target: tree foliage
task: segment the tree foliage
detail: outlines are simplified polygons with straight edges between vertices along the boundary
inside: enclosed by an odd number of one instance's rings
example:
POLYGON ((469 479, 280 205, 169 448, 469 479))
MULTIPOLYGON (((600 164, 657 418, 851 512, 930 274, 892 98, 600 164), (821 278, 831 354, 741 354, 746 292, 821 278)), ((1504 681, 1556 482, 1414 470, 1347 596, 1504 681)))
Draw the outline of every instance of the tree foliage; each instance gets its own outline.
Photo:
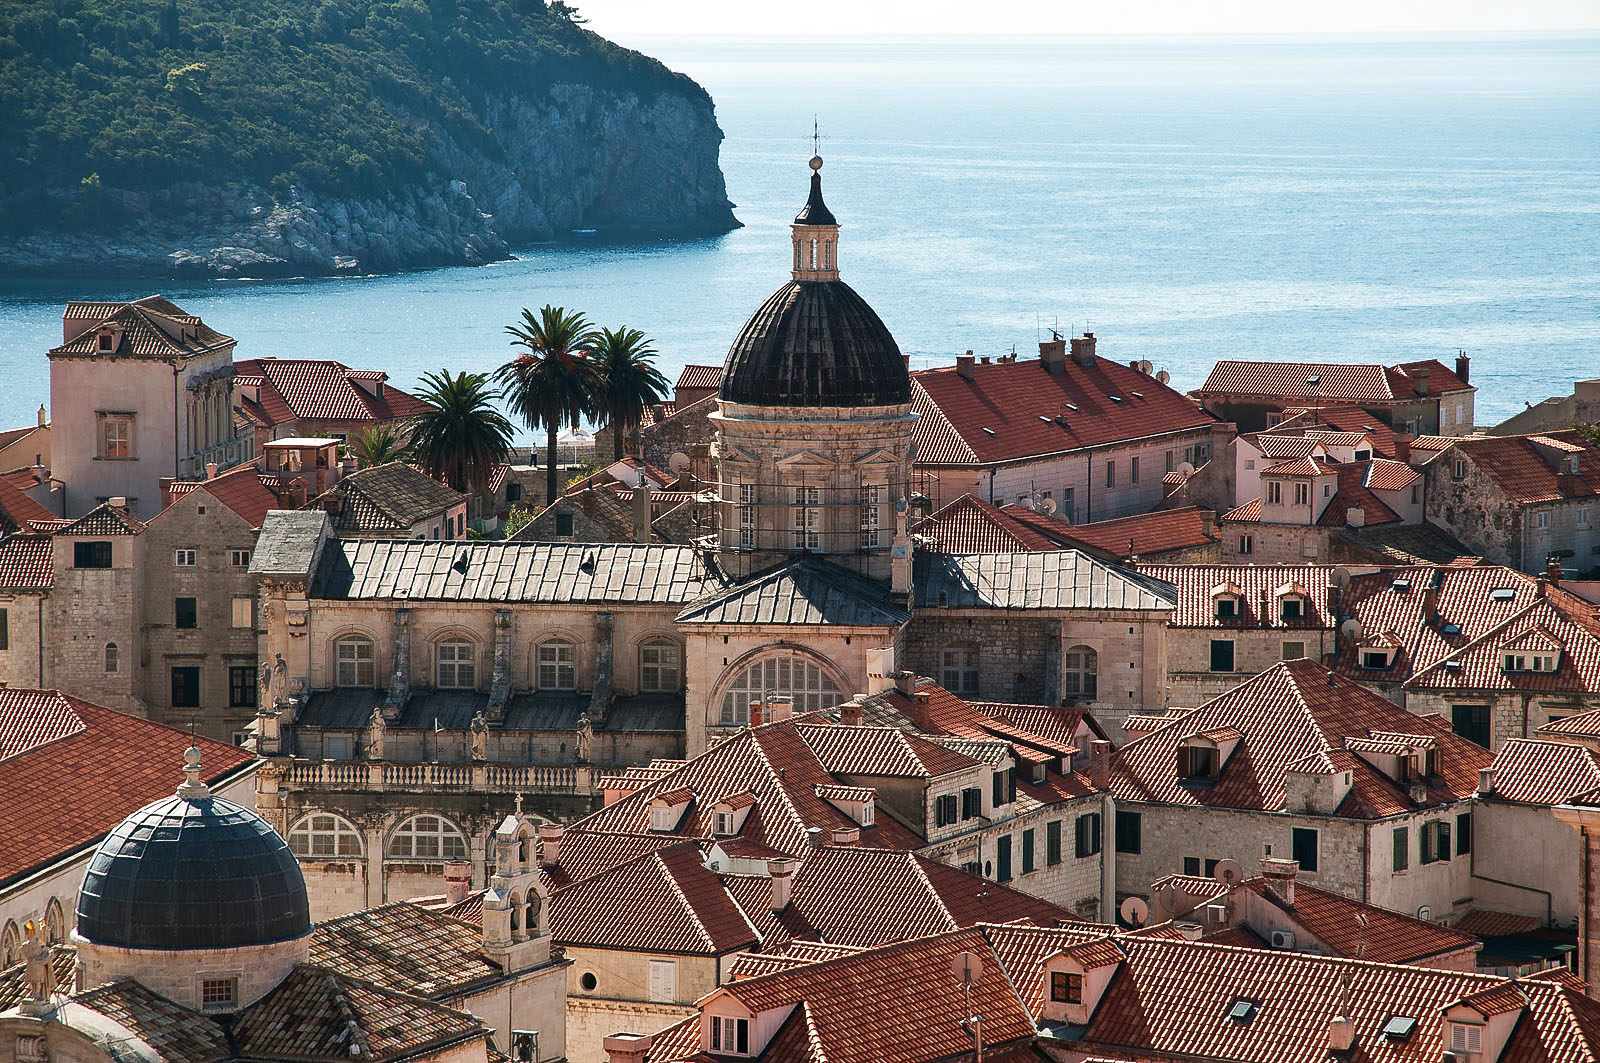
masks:
POLYGON ((594 341, 592 354, 596 379, 593 406, 596 412, 605 414, 612 429, 614 461, 623 458, 624 437, 639 426, 646 408, 661 401, 669 386, 654 364, 655 351, 643 331, 625 326, 617 329, 602 329, 594 341))
POLYGON ((546 504, 558 498, 557 466, 557 434, 562 426, 578 427, 594 409, 596 379, 589 352, 599 336, 583 314, 546 304, 537 316, 529 309, 523 308, 520 324, 506 325, 505 332, 512 337, 510 345, 523 351, 496 371, 496 379, 510 408, 531 429, 544 428, 547 434, 546 504))
POLYGON ((514 431, 511 424, 494 406, 495 393, 487 374, 462 372, 453 376, 449 370, 424 374, 417 396, 432 408, 414 418, 409 428, 412 453, 424 471, 458 491, 485 491, 495 466, 507 459, 514 431))

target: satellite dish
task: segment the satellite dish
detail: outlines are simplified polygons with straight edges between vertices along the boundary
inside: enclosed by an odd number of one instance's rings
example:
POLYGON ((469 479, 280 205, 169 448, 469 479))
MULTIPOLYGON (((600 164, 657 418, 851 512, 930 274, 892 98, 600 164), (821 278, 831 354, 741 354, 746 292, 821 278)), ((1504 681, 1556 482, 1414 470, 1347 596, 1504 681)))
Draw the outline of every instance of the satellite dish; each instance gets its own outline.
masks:
POLYGON ((970 951, 964 951, 955 955, 952 959, 950 969, 954 978, 959 984, 968 985, 974 984, 980 980, 984 973, 983 961, 979 955, 970 951))
POLYGON ((1165 370, 1161 370, 1155 374, 1155 377, 1158 382, 1164 385, 1168 384, 1171 378, 1170 374, 1165 370))
POLYGON ((1358 640, 1362 638, 1363 632, 1363 628, 1359 621, 1354 618, 1346 619, 1340 626, 1339 631, 1340 635, 1351 640, 1358 640))
POLYGON ((1186 461, 1180 463, 1175 471, 1181 475, 1186 477, 1192 475, 1196 469, 1192 463, 1186 461))
POLYGON ((1153 368, 1152 363, 1148 360, 1140 360, 1138 367, 1139 372, 1145 375, 1150 375, 1153 368))
POLYGON ((685 454, 681 452, 674 452, 669 459, 668 468, 676 475, 682 475, 685 471, 689 469, 691 462, 689 457, 685 454))
POLYGON ((1187 903, 1187 895, 1175 884, 1169 883, 1158 891, 1157 900, 1163 910, 1170 916, 1176 916, 1192 910, 1193 906, 1187 903))
POLYGON ((1351 582, 1352 576, 1350 570, 1344 567, 1337 567, 1332 574, 1332 580, 1335 585, 1341 588, 1347 588, 1351 582))
POLYGON ((1213 875, 1214 879, 1224 885, 1231 887, 1243 881, 1244 877, 1242 866, 1236 861, 1231 859, 1225 859, 1218 862, 1213 875))
POLYGON ((1053 498, 1046 498, 1041 501, 1039 508, 1046 514, 1053 514, 1056 512, 1057 504, 1053 498))
POLYGON ((1024 497, 1018 500, 1017 505, 1021 508, 1032 510, 1036 508, 1035 503, 1031 497, 1024 497))
POLYGON ((1142 926, 1147 922, 1149 915, 1149 905, 1140 897, 1129 897, 1122 902, 1119 908, 1119 912, 1124 922, 1134 927, 1142 926))

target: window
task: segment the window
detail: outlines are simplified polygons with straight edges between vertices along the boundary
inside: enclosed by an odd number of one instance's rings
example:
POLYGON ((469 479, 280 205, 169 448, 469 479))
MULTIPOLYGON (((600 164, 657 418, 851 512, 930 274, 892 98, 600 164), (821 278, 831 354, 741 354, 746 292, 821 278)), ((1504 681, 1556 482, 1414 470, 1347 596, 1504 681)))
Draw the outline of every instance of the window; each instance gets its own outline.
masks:
POLYGON ((106 644, 104 651, 104 669, 107 674, 117 673, 119 669, 119 649, 117 644, 113 642, 106 644))
POLYGON ((1130 473, 1129 480, 1130 484, 1137 484, 1139 481, 1139 457, 1134 457, 1130 459, 1130 473))
POLYGON ((1081 1004, 1083 999, 1083 975, 1067 972, 1051 972, 1051 1001, 1058 1003, 1081 1004))
POLYGON ((1062 506, 1060 512, 1062 517, 1067 523, 1071 523, 1074 518, 1074 508, 1075 488, 1068 487, 1063 489, 1063 497, 1062 506))
POLYGON ((748 1019, 722 1016, 712 1016, 711 1021, 711 1051, 732 1054, 747 1055, 749 1051, 748 1029, 749 1025, 748 1019))
POLYGON ((236 596, 231 599, 231 623, 234 628, 248 628, 253 626, 253 598, 244 596, 236 596))
POLYGON ((1459 481, 1464 480, 1466 476, 1466 464, 1464 460, 1460 459, 1456 459, 1453 464, 1452 474, 1454 480, 1459 481))
POLYGON ((1290 642, 1286 641, 1281 644, 1281 660, 1288 661, 1302 659, 1306 656, 1305 651, 1305 643, 1301 641, 1290 642))
POLYGON ((935 820, 936 826, 947 826, 957 822, 957 798, 955 794, 939 795, 935 799, 935 820))
POLYGON ((114 333, 108 331, 97 334, 97 351, 104 353, 113 351, 115 346, 116 336, 114 333))
POLYGON ((248 549, 232 549, 230 552, 230 563, 232 567, 239 568, 248 568, 251 562, 252 552, 248 549))
POLYGON ((4 609, 0 609, 0 651, 9 650, 9 633, 8 610, 4 609))
POLYGON ((335 645, 336 666, 335 685, 341 687, 371 687, 375 685, 374 643, 369 639, 356 637, 337 640, 335 645))
POLYGON ((1232 596, 1225 595, 1215 599, 1215 614, 1218 619, 1230 619, 1238 617, 1238 600, 1232 596))
POLYGON ((1576 526, 1580 528, 1585 528, 1589 527, 1589 511, 1588 507, 1579 507, 1576 511, 1575 518, 1576 526))
POLYGON ((1421 863, 1426 864, 1441 861, 1449 861, 1451 853, 1450 823, 1446 820, 1438 820, 1425 823, 1421 830, 1421 863))
POLYGON ((1472 812, 1460 813, 1456 818, 1456 855, 1466 855, 1472 853, 1472 812))
POLYGON ((1012 877, 1012 867, 1011 862, 1012 840, 1011 835, 1001 835, 996 840, 997 847, 996 858, 996 881, 1002 883, 1010 881, 1012 877))
POLYGON ((559 537, 570 537, 574 535, 574 516, 571 512, 559 511, 555 515, 555 534, 559 537))
POLYGON ((203 1010, 207 1009, 230 1008, 238 1002, 238 979, 234 977, 202 978, 200 999, 203 1010))
POLYGON ((1081 858, 1098 854, 1101 850, 1101 814, 1096 812, 1079 815, 1075 822, 1075 856, 1081 858))
POLYGON ((1267 504, 1281 504, 1282 493, 1281 492, 1281 482, 1275 480, 1266 482, 1267 504))
POLYGON ((198 667, 185 666, 171 668, 171 705, 175 708, 200 707, 200 671, 198 667))
POLYGON ((177 597, 174 602, 175 626, 180 629, 192 629, 197 628, 197 599, 193 597, 177 597))
POLYGON ((1115 819, 1115 848, 1118 853, 1138 854, 1142 853, 1142 813, 1118 810, 1115 819))
POLYGON ((1535 529, 1547 529, 1549 522, 1549 514, 1545 511, 1539 511, 1535 513, 1535 529))
POLYGON ((1309 500, 1309 485, 1302 482, 1297 482, 1294 486, 1294 504, 1298 506, 1308 504, 1309 500))
POLYGON ((820 548, 821 508, 820 488, 815 486, 799 486, 792 488, 793 544, 797 550, 816 550, 820 548))
POLYGON ((965 820, 982 816, 981 803, 981 790, 976 787, 966 787, 961 792, 961 818, 965 820))
POLYGON ((175 567, 195 567, 197 563, 197 551, 189 548, 175 550, 175 567))
POLYGON ((567 640, 557 639, 538 644, 536 651, 536 687, 542 690, 576 690, 575 644, 567 640))
POLYGON ((1482 1027, 1478 1025, 1458 1022, 1451 1022, 1450 1027, 1450 1051, 1462 1055, 1475 1055, 1482 1051, 1482 1027))
POLYGON ((299 857, 316 858, 361 857, 363 852, 361 835, 348 821, 337 815, 319 813, 306 816, 290 831, 288 841, 292 853, 299 857))
POLYGON ((436 815, 421 814, 411 817, 400 826, 390 840, 388 850, 389 857, 423 860, 466 860, 468 850, 465 838, 448 820, 436 815))
POLYGON ((993 772, 991 776, 992 790, 992 804, 997 810, 1002 806, 1012 803, 1015 799, 1015 769, 1007 769, 993 772))
POLYGON ((74 569, 112 569, 112 543, 108 541, 96 541, 94 542, 78 542, 74 544, 74 569))
POLYGON ((752 483, 742 483, 738 485, 740 544, 742 549, 753 549, 756 544, 756 504, 757 500, 756 485, 752 483))
POLYGON ((733 684, 723 697, 719 722, 726 726, 744 726, 747 722, 750 701, 764 700, 768 695, 787 695, 792 698, 793 710, 796 714, 833 707, 844 700, 835 682, 812 660, 796 656, 773 656, 754 662, 736 677, 733 684))
POLYGON ((1247 534, 1239 536, 1238 545, 1238 553, 1242 555, 1247 555, 1253 552, 1253 537, 1247 534))
POLYGON ((1035 831, 1031 829, 1024 831, 1022 837, 1022 873, 1026 874, 1035 871, 1035 831))
POLYGON ((1299 863, 1300 870, 1315 873, 1318 869, 1318 830, 1308 828, 1293 828, 1291 838, 1291 858, 1299 863))
POLYGON ((1164 459, 1165 467, 1163 472, 1168 473, 1173 472, 1175 467, 1174 456, 1174 452, 1170 450, 1165 452, 1164 459))
POLYGON ((1197 857, 1184 857, 1182 862, 1183 864, 1183 874, 1198 877, 1201 873, 1201 860, 1197 857))
POLYGON ((861 489, 861 547, 866 548, 874 548, 880 546, 880 526, 883 496, 883 485, 870 485, 862 484, 861 489))
POLYGON ((235 708, 254 708, 257 704, 256 668, 250 666, 230 666, 228 670, 229 682, 229 706, 235 708))
POLYGON ((1214 672, 1232 672, 1234 668, 1234 644, 1233 640, 1213 639, 1210 643, 1210 670, 1214 672))
POLYGON ((1458 734, 1487 748, 1490 744, 1490 710, 1488 705, 1452 705, 1452 729, 1458 734))
POLYGON ((1062 863, 1062 820, 1052 820, 1046 824, 1046 860, 1047 866, 1054 866, 1062 863))
POLYGON ((642 645, 639 652, 640 692, 676 692, 681 689, 680 678, 680 652, 676 643, 666 640, 653 640, 642 645))
POLYGON ((1106 471, 1105 486, 1110 487, 1115 486, 1115 462, 1108 460, 1105 467, 1106 471))
POLYGON ((1192 744, 1179 745, 1177 753, 1177 771, 1180 779, 1208 781, 1215 779, 1218 773, 1218 750, 1208 745, 1192 744))
POLYGON ((1380 670, 1390 667, 1389 652, 1385 650, 1362 650, 1360 654, 1360 665, 1361 669, 1380 670))
POLYGON ((476 686, 475 669, 475 644, 464 639, 448 639, 436 645, 436 686, 440 689, 472 689, 476 686))
POLYGON ((1300 597, 1289 596, 1282 599, 1280 603, 1280 619, 1286 621, 1297 621, 1304 618, 1304 602, 1300 597))
POLYGON ((1097 683, 1098 661, 1096 651, 1086 646, 1076 646, 1067 651, 1064 658, 1063 679, 1063 696, 1069 699, 1094 699, 1097 695, 1097 683))
POLYGON ((976 694, 979 690, 979 652, 976 646, 966 645, 952 645, 941 648, 941 665, 940 680, 943 687, 955 694, 976 694))
POLYGON ((1409 829, 1404 827, 1393 828, 1392 837, 1392 867, 1395 872, 1403 872, 1409 868, 1409 829))
POLYGON ((676 965, 674 961, 652 960, 649 963, 649 979, 648 988, 650 1001, 671 1002, 676 999, 676 965))
POLYGON ((726 837, 734 834, 735 815, 731 813, 717 812, 714 818, 714 833, 718 836, 726 837))
POLYGON ((1244 468, 1248 470, 1253 470, 1255 467, 1255 461, 1252 459, 1246 459, 1244 463, 1244 468))
POLYGON ((100 458, 118 460, 130 459, 134 457, 133 442, 133 414, 100 414, 100 458))
POLYGON ((1358 449, 1354 451, 1353 457, 1356 462, 1364 462, 1371 459, 1371 453, 1370 449, 1358 449))
POLYGON ((1410 501, 1412 505, 1420 504, 1420 486, 1414 484, 1411 488, 1410 497, 1410 501))

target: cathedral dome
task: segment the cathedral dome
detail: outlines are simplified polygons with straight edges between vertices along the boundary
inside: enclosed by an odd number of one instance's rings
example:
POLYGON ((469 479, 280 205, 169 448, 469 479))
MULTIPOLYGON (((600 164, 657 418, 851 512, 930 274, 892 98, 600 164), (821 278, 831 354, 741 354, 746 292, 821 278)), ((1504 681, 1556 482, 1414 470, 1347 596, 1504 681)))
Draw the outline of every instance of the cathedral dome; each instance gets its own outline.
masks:
POLYGON ((199 793, 163 799, 134 812, 107 836, 91 859, 77 902, 77 934, 91 943, 137 949, 208 950, 267 944, 303 937, 310 929, 308 894, 299 865, 283 840, 259 814, 199 788, 199 793))

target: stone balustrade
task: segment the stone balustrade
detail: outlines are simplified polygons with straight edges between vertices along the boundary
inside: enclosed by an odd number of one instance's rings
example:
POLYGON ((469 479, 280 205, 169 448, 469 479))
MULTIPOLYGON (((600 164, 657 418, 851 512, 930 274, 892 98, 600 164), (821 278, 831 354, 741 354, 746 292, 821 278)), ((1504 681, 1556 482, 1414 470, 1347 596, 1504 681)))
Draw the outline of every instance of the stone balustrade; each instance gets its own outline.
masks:
POLYGON ((372 792, 444 792, 592 794, 596 771, 588 765, 563 765, 306 760, 269 757, 281 770, 281 789, 372 792))

